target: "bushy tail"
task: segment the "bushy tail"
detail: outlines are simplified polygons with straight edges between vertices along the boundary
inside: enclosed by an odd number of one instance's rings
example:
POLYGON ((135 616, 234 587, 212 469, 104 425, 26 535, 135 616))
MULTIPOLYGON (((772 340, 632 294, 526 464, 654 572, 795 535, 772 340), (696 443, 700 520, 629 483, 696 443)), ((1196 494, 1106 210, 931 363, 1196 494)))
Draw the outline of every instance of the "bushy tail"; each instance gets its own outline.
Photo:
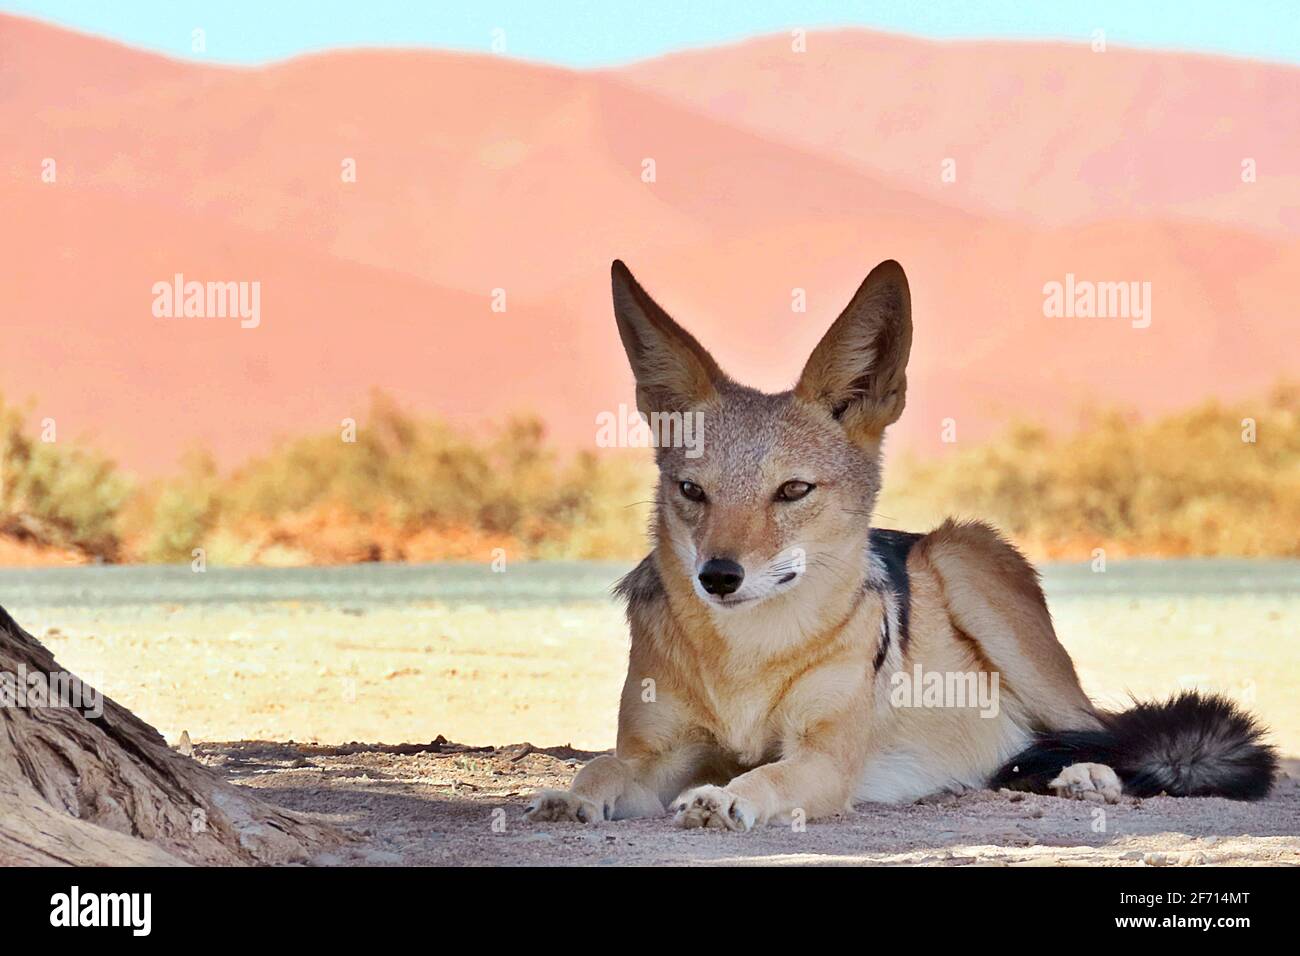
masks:
POLYGON ((1278 767, 1274 748, 1262 742, 1263 729, 1232 701, 1219 695, 1184 692, 1163 703, 1141 703, 1123 713, 1101 715, 1103 726, 1100 730, 1045 732, 997 772, 989 786, 1048 792, 1047 784, 1064 768, 1080 761, 1109 765, 1120 778, 1125 793, 1140 797, 1167 794, 1171 796, 1217 796, 1250 801, 1267 795, 1278 767))

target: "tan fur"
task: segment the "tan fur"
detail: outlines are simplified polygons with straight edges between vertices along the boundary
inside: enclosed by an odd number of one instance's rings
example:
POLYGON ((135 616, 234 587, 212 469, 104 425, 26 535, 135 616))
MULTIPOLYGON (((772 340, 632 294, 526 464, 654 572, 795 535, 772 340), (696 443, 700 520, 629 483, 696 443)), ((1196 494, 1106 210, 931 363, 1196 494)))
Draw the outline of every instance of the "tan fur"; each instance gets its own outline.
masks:
POLYGON ((675 812, 678 825, 741 829, 798 814, 811 818, 837 813, 858 800, 908 801, 936 791, 983 787, 995 769, 1024 746, 1035 729, 1095 727, 1096 717, 1056 636, 1034 571, 1013 547, 984 525, 948 522, 913 544, 906 560, 911 628, 901 630, 897 595, 883 588, 868 542, 879 485, 881 432, 903 412, 911 334, 910 298, 903 270, 893 262, 877 266, 814 351, 793 391, 770 396, 731 382, 705 350, 658 307, 619 262, 613 269, 615 316, 637 380, 640 410, 695 410, 704 415, 704 454, 692 459, 680 449, 660 448, 654 550, 622 583, 632 638, 615 754, 598 757, 580 771, 570 790, 537 794, 528 818, 595 820, 675 812), (1000 679, 997 708, 896 706, 893 689, 919 665, 922 673, 1000 679), (713 558, 737 562, 746 570, 740 589, 725 596, 708 592, 696 575, 713 558), (787 481, 808 482, 814 489, 796 501, 780 497, 787 481), (683 480, 704 491, 704 502, 685 497, 683 480))

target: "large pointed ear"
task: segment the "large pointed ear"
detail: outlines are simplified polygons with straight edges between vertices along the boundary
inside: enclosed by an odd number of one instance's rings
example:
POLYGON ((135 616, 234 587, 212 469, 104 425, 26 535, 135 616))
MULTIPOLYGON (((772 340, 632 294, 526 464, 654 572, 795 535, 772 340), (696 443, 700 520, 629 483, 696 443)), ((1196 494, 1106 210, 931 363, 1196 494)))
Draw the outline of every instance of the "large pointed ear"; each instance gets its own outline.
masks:
POLYGON ((909 285, 902 267, 891 259, 878 265, 866 278, 847 307, 823 337, 803 369, 794 393, 802 399, 822 405, 843 424, 853 441, 877 441, 885 428, 900 418, 905 402, 907 365, 912 337, 909 285))
POLYGON ((612 286, 614 310, 619 332, 636 381, 637 407, 642 413, 684 411, 706 402, 716 395, 716 385, 726 380, 725 376, 707 351, 663 310, 637 282, 628 268, 619 259, 612 263, 612 286))

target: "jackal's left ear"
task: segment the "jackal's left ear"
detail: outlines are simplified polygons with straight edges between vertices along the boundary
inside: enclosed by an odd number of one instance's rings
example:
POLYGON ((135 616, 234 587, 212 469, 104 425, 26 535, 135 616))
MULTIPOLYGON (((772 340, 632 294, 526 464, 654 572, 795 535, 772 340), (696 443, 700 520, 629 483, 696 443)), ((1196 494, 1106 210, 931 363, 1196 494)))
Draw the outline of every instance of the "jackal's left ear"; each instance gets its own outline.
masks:
POLYGON ((628 268, 616 259, 611 268, 614 310, 619 332, 635 377, 637 406, 642 413, 685 411, 704 403, 716 395, 716 385, 727 380, 725 375, 705 348, 667 314, 637 282, 628 268))
POLYGON ((873 268, 845 310, 819 342, 802 371, 794 392, 802 399, 824 405, 844 426, 853 440, 877 440, 885 428, 897 420, 904 409, 906 388, 906 369, 912 338, 909 285, 902 266, 890 259, 873 268))

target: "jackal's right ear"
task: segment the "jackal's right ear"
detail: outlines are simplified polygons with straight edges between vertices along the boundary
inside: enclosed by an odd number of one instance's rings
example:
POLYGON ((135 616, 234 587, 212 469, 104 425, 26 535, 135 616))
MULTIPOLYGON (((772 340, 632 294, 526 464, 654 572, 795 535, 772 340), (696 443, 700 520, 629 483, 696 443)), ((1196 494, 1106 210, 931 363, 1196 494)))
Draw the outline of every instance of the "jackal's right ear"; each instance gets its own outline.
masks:
POLYGON ((891 259, 876 266, 864 281, 853 298, 813 351, 794 390, 800 398, 823 405, 843 424, 853 441, 877 441, 885 428, 899 418, 905 405, 906 371, 912 337, 909 284, 901 266, 891 259))
POLYGON ((725 380, 725 375, 703 346, 671 318, 638 283, 622 261, 615 260, 611 267, 614 311, 619 332, 635 378, 637 406, 642 413, 684 411, 707 401, 716 395, 716 384, 725 380))

